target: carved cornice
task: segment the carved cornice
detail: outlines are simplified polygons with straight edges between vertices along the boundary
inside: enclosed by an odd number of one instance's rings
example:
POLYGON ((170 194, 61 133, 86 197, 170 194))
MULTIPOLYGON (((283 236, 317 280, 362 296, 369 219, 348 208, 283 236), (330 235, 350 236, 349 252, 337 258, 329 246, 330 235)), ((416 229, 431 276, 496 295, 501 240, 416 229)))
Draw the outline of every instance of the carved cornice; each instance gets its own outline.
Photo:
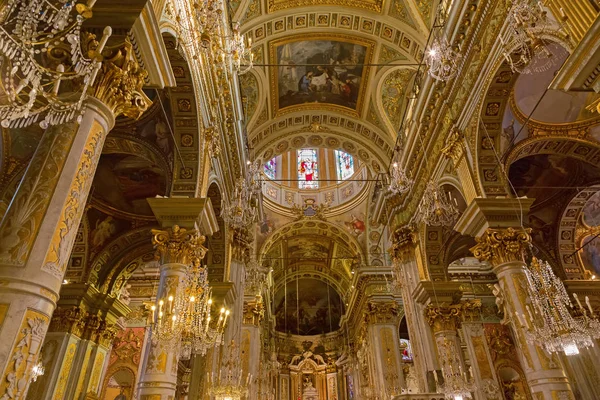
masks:
POLYGON ((494 267, 513 261, 524 261, 525 252, 531 247, 531 228, 514 228, 510 227, 505 229, 498 229, 488 228, 482 236, 476 238, 477 245, 470 249, 473 253, 475 257, 482 261, 490 261, 494 267))
POLYGON ((156 257, 161 260, 162 264, 173 263, 188 265, 200 262, 204 257, 208 249, 202 246, 206 239, 205 236, 199 234, 197 230, 181 228, 177 225, 166 230, 160 230, 152 229, 153 238, 152 243, 156 250, 156 257))
MULTIPOLYGON (((91 94, 111 109, 115 116, 124 115, 137 120, 148 108, 153 103, 142 90, 146 82, 147 72, 139 65, 131 42, 127 39, 119 46, 105 49, 103 53, 104 60, 98 74, 91 94)), ((98 47, 98 43, 93 35, 88 38, 88 45, 91 51, 98 47)))
POLYGON ((425 309, 425 316, 434 333, 445 331, 457 331, 460 327, 462 321, 472 321, 480 316, 481 310, 481 300, 477 299, 473 300, 463 301, 457 304, 447 305, 439 305, 429 304, 425 309))
POLYGON ((264 304, 260 301, 254 301, 250 302, 244 302, 243 309, 243 325, 249 325, 260 326, 261 323, 264 317, 264 311, 265 313, 264 304))

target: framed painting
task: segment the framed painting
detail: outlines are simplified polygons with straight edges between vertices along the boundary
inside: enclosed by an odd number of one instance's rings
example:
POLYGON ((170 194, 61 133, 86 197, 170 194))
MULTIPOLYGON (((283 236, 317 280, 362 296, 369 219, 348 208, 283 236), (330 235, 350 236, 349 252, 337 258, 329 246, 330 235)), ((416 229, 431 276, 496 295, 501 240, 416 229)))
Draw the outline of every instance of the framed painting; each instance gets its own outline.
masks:
POLYGON ((356 116, 360 113, 366 90, 370 69, 368 65, 371 61, 374 46, 373 42, 344 35, 307 34, 309 35, 298 35, 270 42, 270 63, 275 66, 270 68, 272 102, 275 115, 299 109, 333 109, 356 116))

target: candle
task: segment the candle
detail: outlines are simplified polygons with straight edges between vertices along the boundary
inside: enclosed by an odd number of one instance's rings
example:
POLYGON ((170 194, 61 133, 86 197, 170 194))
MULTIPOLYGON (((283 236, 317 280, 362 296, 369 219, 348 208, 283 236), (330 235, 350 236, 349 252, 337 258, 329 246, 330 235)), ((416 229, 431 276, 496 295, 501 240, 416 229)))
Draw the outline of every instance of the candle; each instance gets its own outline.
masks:
POLYGON ((563 7, 559 8, 559 12, 562 19, 566 19, 566 15, 563 8, 561 8, 563 7))
POLYGON ((585 297, 585 302, 589 309, 592 317, 596 316, 595 315, 588 296, 585 297))
POLYGON ((530 318, 533 324, 534 319, 531 311, 528 304, 527 306, 526 304, 526 309, 530 318))

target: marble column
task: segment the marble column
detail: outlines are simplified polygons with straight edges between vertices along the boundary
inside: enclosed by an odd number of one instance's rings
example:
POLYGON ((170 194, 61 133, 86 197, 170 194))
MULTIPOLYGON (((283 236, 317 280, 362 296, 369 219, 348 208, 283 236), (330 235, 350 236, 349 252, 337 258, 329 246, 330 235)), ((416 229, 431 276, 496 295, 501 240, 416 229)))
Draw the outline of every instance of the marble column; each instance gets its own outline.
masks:
POLYGON ((413 294, 421 278, 416 258, 416 233, 412 227, 404 227, 394 231, 392 246, 390 250, 393 261, 393 270, 395 282, 400 284, 404 309, 412 350, 412 355, 420 392, 424 393, 429 391, 428 372, 436 370, 435 349, 429 328, 425 320, 422 306, 413 299, 413 294))
POLYGON ((455 226, 460 233, 476 236, 477 245, 471 249, 475 257, 481 260, 490 262, 497 277, 505 305, 505 311, 509 316, 511 326, 518 344, 520 360, 529 386, 536 400, 567 399, 574 399, 572 390, 559 359, 556 355, 551 356, 540 347, 527 341, 524 328, 518 322, 514 314, 527 315, 526 306, 528 300, 525 256, 531 245, 530 229, 520 227, 520 215, 525 217, 534 199, 486 199, 478 198, 472 202, 455 226))
POLYGON ((138 66, 132 45, 126 41, 124 45, 104 50, 105 55, 119 53, 121 57, 106 57, 99 72, 92 95, 86 102, 84 115, 80 123, 71 123, 49 127, 43 135, 36 151, 0 224, 0 280, 4 283, 0 289, 0 307, 8 311, 0 319, 4 340, 0 341, 0 395, 16 399, 24 399, 29 386, 31 370, 36 360, 58 297, 66 267, 106 136, 114 124, 115 117, 122 114, 138 118, 151 102, 142 92, 146 72, 138 66))
MULTIPOLYGON (((199 234, 197 230, 182 228, 178 225, 174 225, 166 230, 152 230, 153 236, 152 241, 160 260, 160 279, 158 293, 158 298, 163 299, 172 296, 176 298, 178 293, 183 289, 182 284, 190 267, 194 263, 199 263, 206 253, 207 249, 203 245, 205 237, 199 234)), ((170 400, 175 398, 177 386, 177 370, 179 358, 177 346, 170 346, 165 343, 153 342, 149 347, 144 374, 139 385, 140 400, 170 400)), ((152 204, 154 213, 158 214, 156 205, 152 204)), ((201 210, 194 214, 199 215, 201 210)))
POLYGON ((405 384, 401 363, 401 356, 399 348, 398 326, 401 314, 401 308, 396 299, 378 299, 378 301, 372 300, 367 303, 364 313, 365 323, 365 334, 364 339, 368 347, 371 361, 371 383, 374 393, 378 393, 383 397, 388 398, 392 395, 398 395, 405 384))

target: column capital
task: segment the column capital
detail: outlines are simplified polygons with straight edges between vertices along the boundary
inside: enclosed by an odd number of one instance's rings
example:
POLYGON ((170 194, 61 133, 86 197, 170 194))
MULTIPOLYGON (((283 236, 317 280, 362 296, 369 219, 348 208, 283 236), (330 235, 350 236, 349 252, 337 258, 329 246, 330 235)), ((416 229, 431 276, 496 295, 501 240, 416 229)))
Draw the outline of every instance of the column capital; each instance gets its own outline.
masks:
POLYGON ((199 263, 204 257, 208 249, 203 246, 206 238, 195 229, 188 229, 182 228, 177 225, 172 225, 174 226, 165 230, 152 229, 152 243, 156 250, 156 255, 162 262, 162 264, 173 263, 188 265, 195 263, 199 263))
POLYGON ((364 312, 364 319, 367 324, 394 324, 398 322, 403 313, 402 307, 398 303, 397 301, 391 300, 389 301, 370 301, 366 304, 366 308, 364 312))
MULTIPOLYGON (((102 102, 113 112, 114 116, 124 115, 137 120, 148 108, 153 103, 145 94, 142 89, 145 84, 148 74, 146 70, 140 66, 136 58, 132 43, 127 38, 119 45, 108 47, 102 53, 104 58, 91 91, 91 95, 102 102)), ((87 40, 87 46, 90 52, 94 53, 99 44, 94 34, 88 33, 87 40)))
POLYGON ((411 256, 414 256, 414 250, 417 239, 417 234, 413 226, 408 225, 399 228, 393 232, 392 239, 392 247, 388 250, 391 255, 394 262, 406 262, 410 260, 411 256))
POLYGON ((48 332, 63 332, 72 334, 82 338, 86 325, 86 320, 89 314, 85 310, 80 307, 59 307, 54 310, 48 332))
POLYGON ((448 305, 443 304, 439 305, 429 304, 425 309, 425 316, 434 333, 445 331, 455 331, 459 329, 461 324, 464 320, 473 320, 474 318, 479 316, 481 308, 481 302, 478 298, 477 299, 462 301, 460 303, 448 305))
POLYGON ((509 227, 504 229, 498 229, 488 228, 481 236, 476 238, 477 245, 470 249, 476 258, 482 261, 490 261, 494 267, 513 261, 524 261, 525 253, 531 245, 530 228, 515 228, 509 227))
POLYGON ((254 301, 245 301, 243 305, 243 325, 250 325, 259 326, 262 321, 264 317, 264 304, 258 298, 254 301))

